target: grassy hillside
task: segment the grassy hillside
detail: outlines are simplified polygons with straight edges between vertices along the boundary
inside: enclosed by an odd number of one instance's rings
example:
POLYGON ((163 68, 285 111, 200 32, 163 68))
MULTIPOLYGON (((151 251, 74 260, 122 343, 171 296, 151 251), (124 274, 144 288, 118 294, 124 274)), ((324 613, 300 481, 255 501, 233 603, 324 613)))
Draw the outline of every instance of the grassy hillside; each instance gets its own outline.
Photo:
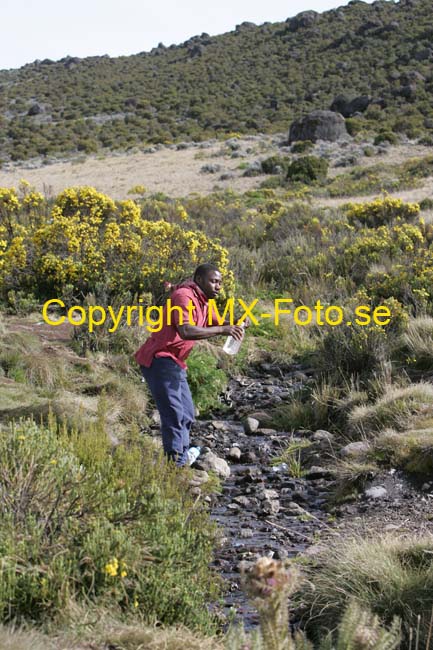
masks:
POLYGON ((58 62, 48 60, 36 61, 18 70, 0 72, 0 158, 5 161, 41 156, 54 156, 76 151, 93 152, 101 148, 122 149, 153 143, 203 139, 230 132, 282 131, 296 117, 317 108, 328 108, 342 92, 349 100, 361 95, 369 95, 372 101, 364 112, 348 118, 349 132, 391 130, 412 137, 425 137, 433 126, 433 79, 431 72, 433 22, 430 0, 377 1, 370 5, 358 0, 352 0, 348 6, 320 14, 306 12, 282 23, 257 25, 244 23, 229 33, 214 37, 204 34, 192 38, 180 45, 163 46, 129 57, 110 58, 106 56, 81 59, 68 57, 58 62))

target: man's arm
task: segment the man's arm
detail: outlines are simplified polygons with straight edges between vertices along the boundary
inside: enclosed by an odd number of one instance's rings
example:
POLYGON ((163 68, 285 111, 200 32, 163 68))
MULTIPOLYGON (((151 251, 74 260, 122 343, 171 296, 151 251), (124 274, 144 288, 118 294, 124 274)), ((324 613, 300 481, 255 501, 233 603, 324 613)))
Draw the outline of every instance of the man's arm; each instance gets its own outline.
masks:
POLYGON ((212 338, 212 337, 220 335, 232 336, 237 340, 242 340, 243 336, 243 328, 239 326, 227 324, 207 327, 201 327, 189 324, 184 324, 182 325, 177 325, 177 329, 181 338, 185 340, 196 340, 212 338))

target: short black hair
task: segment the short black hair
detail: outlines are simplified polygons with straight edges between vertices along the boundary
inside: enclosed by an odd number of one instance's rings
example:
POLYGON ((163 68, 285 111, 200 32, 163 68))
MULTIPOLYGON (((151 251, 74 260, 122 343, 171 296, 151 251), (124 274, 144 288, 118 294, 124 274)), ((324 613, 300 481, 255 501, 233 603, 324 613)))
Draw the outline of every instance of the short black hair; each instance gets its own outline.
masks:
POLYGON ((199 265, 196 269, 194 273, 193 279, 195 282, 197 278, 200 277, 202 278, 206 276, 209 272, 214 271, 220 272, 219 268, 215 265, 211 263, 206 263, 199 265))

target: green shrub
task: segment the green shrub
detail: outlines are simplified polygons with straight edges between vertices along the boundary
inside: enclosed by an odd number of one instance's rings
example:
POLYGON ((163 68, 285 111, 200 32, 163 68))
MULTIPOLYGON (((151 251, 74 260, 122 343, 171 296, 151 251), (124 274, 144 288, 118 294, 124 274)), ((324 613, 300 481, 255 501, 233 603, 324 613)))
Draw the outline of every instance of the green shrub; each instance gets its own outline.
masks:
POLYGON ((297 154, 304 153, 314 148, 314 144, 312 141, 308 140, 304 140, 302 141, 297 141, 292 144, 291 148, 291 152, 297 154))
POLYGON ((393 133, 394 132, 388 131, 383 131, 385 132, 381 132, 375 137, 374 141, 374 145, 379 145, 385 142, 391 144, 397 144, 398 142, 398 136, 393 133))
POLYGON ((428 197, 422 199, 419 204, 421 210, 423 211, 428 210, 432 210, 433 208, 433 199, 428 197))
POLYGON ((287 180, 294 182, 310 183, 318 180, 322 180, 326 178, 328 170, 328 163, 325 159, 312 156, 304 156, 292 161, 287 168, 287 180))
POLYGON ((286 173, 290 162, 290 158, 276 155, 274 155, 266 159, 261 162, 262 171, 266 174, 271 174, 286 173))
POLYGON ((178 622, 208 630, 213 623, 205 605, 216 589, 208 568, 212 550, 213 528, 201 508, 194 507, 186 489, 187 476, 163 460, 150 441, 136 438, 112 450, 101 427, 89 427, 84 434, 68 433, 51 421, 45 428, 28 421, 23 421, 2 432, 0 440, 0 488, 4 496, 0 519, 0 616, 3 621, 27 619, 33 621, 56 617, 73 601, 98 604, 118 612, 128 612, 150 622, 157 620, 168 624, 178 622))
POLYGON ((213 354, 208 351, 196 347, 191 353, 188 359, 188 380, 195 405, 196 405, 202 415, 214 408, 219 406, 218 399, 218 395, 223 392, 227 385, 227 377, 224 371, 217 368, 217 360, 213 354))

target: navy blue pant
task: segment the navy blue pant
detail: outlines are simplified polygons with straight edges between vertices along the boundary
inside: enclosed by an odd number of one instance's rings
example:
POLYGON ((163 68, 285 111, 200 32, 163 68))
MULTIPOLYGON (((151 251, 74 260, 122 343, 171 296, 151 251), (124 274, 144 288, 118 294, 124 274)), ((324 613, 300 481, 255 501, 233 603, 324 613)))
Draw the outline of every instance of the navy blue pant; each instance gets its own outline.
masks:
POLYGON ((141 371, 148 385, 160 415, 163 446, 165 455, 179 466, 185 465, 189 446, 189 434, 194 418, 194 407, 191 394, 186 375, 186 371, 170 358, 166 357, 155 357, 149 368, 141 366, 141 371))

